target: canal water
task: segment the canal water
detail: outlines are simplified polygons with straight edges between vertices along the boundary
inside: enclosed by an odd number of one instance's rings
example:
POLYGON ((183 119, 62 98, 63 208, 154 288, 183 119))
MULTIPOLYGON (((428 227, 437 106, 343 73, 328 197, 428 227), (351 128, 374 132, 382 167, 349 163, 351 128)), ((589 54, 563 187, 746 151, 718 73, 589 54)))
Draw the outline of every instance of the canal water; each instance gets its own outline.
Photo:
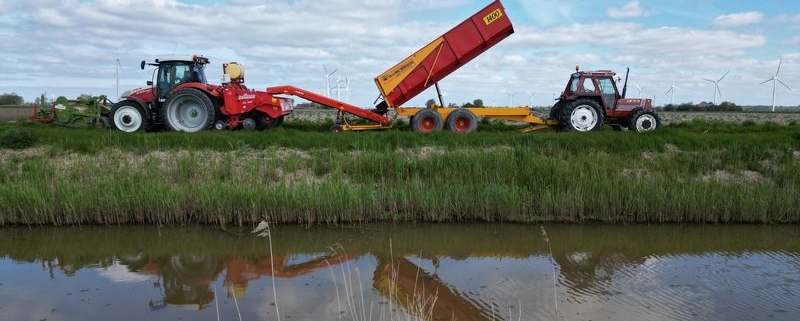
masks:
POLYGON ((146 226, 45 228, 0 227, 0 320, 117 320, 438 320, 800 320, 800 226, 682 225, 533 225, 497 224, 374 224, 320 227, 274 226, 261 238, 244 229, 199 227, 163 228, 146 226))

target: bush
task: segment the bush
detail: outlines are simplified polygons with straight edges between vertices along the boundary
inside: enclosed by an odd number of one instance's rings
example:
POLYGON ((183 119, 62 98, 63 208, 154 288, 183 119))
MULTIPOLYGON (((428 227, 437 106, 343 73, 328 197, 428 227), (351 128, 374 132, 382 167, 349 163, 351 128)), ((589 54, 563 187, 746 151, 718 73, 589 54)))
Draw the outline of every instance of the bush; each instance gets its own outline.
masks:
POLYGON ((0 144, 3 148, 14 149, 24 149, 33 146, 35 139, 34 134, 30 131, 25 129, 19 128, 10 128, 4 132, 0 137, 0 144))

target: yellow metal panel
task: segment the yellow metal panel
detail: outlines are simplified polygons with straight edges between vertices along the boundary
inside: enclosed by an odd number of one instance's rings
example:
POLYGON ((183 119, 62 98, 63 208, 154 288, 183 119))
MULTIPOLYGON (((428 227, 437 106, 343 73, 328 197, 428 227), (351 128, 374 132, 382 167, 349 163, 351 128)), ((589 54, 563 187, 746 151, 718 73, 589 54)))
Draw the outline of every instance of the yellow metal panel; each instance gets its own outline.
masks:
POLYGON ((416 52, 388 70, 375 78, 375 82, 381 93, 385 97, 397 87, 424 59, 428 57, 443 44, 444 38, 440 37, 416 52))

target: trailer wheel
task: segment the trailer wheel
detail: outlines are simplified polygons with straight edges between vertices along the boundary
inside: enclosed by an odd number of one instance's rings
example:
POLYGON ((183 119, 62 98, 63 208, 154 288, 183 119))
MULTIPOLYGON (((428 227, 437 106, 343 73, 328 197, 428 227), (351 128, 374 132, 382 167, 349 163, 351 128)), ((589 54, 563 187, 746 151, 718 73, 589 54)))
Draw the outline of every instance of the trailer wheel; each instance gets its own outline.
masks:
POLYGON ((331 126, 329 130, 332 133, 338 133, 342 132, 342 126, 339 124, 335 124, 331 126))
POLYGON ((221 120, 219 120, 214 123, 213 128, 216 130, 223 130, 227 128, 228 126, 229 125, 225 122, 221 120))
POLYGON ((457 109, 448 116, 445 124, 446 128, 452 132, 459 133, 469 133, 475 131, 477 127, 477 119, 475 115, 470 110, 464 109, 457 109))
POLYGON ((411 123, 412 130, 415 132, 426 133, 437 131, 440 131, 443 127, 443 122, 440 114, 432 109, 423 109, 413 116, 411 123))
POLYGON ((208 96, 200 90, 193 88, 185 88, 179 90, 169 97, 164 104, 162 117, 170 129, 174 131, 197 132, 210 128, 216 118, 216 107, 208 96))
POLYGON ((260 130, 268 129, 279 126, 282 124, 284 116, 280 116, 277 118, 272 118, 268 115, 259 113, 256 117, 256 121, 257 127, 260 130))
POLYGON ((257 128, 257 124, 255 120, 251 118, 244 118, 242 121, 242 125, 245 130, 254 130, 257 128))
POLYGON ((595 131, 599 131, 602 127, 604 120, 602 109, 596 101, 589 99, 578 99, 567 105, 562 108, 560 123, 565 130, 572 130, 582 132, 595 131))
POLYGON ((132 101, 127 100, 115 104, 110 111, 112 128, 125 132, 130 132, 143 131, 148 129, 150 125, 150 121, 143 115, 145 115, 143 107, 137 103, 132 101))
POLYGON ((659 116, 652 111, 640 110, 632 115, 630 119, 630 125, 629 129, 640 133, 654 130, 661 126, 661 122, 659 116))

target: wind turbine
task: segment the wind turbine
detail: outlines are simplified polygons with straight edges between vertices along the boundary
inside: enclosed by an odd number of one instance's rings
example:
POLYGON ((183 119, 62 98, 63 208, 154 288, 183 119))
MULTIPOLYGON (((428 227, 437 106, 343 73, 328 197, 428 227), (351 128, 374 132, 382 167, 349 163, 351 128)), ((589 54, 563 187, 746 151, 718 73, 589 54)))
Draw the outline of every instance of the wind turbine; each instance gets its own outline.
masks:
POLYGON ((330 90, 330 86, 329 77, 332 75, 337 71, 338 71, 338 68, 329 73, 325 65, 324 64, 322 65, 325 72, 324 76, 326 84, 326 96, 329 97, 331 96, 330 90))
POLYGON ((346 77, 345 78, 345 102, 349 103, 350 97, 350 79, 346 77))
POLYGON ((671 96, 670 105, 674 105, 674 97, 676 89, 678 89, 679 88, 675 86, 674 78, 672 84, 670 87, 665 93, 665 95, 670 94, 671 94, 671 96))
POLYGON ((792 89, 778 78, 778 76, 782 62, 782 57, 779 61, 779 64, 776 72, 774 76, 773 77, 762 82, 761 84, 764 84, 772 80, 773 84, 772 106, 772 112, 776 111, 775 110, 776 104, 776 90, 777 84, 778 82, 791 91, 792 89))
POLYGON ((116 80, 116 95, 115 100, 119 101, 120 100, 119 89, 119 70, 121 65, 120 63, 120 59, 118 58, 117 57, 115 66, 116 72, 115 76, 116 80))
POLYGON ((643 87, 639 85, 636 83, 634 83, 634 85, 637 89, 638 90, 638 94, 637 97, 642 97, 642 93, 646 87, 643 87))
POLYGON ((714 83, 715 88, 714 90, 713 105, 717 105, 716 104, 717 93, 719 93, 719 96, 722 97, 722 94, 718 84, 720 82, 726 77, 729 72, 728 70, 724 75, 717 80, 716 81, 711 79, 705 78, 702 79, 704 80, 713 83, 714 83))

